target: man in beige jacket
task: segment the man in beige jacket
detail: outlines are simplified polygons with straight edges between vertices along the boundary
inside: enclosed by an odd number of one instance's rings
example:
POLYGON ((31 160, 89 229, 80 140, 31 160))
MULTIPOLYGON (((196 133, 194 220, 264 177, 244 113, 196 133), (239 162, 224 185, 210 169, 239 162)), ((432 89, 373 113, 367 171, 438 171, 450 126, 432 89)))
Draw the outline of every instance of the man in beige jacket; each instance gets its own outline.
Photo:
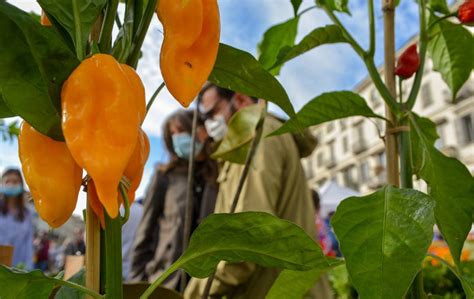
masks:
MULTIPOLYGON (((250 211, 263 211, 293 222, 303 228, 311 237, 316 238, 315 225, 315 210, 300 160, 304 151, 306 155, 315 147, 315 139, 294 138, 290 133, 274 137, 264 138, 259 146, 235 212, 250 211)), ((221 262, 218 266, 210 294, 211 298, 233 298, 264 299, 280 271, 279 269, 265 268, 252 263, 241 263, 233 264, 221 262)), ((234 112, 240 109, 256 103, 256 99, 215 86, 211 84, 206 86, 200 94, 202 108, 210 121, 206 121, 206 127, 210 136, 217 141, 225 134, 226 124, 234 112)), ((225 162, 220 172, 218 179, 220 186, 215 209, 215 213, 228 213, 231 209, 232 201, 243 170, 243 165, 225 162)), ((191 279, 185 293, 185 298, 196 299, 201 298, 207 279, 191 279)), ((327 280, 324 276, 305 298, 325 299, 332 297, 327 280)), ((271 116, 267 116, 264 126, 264 136, 278 128, 282 122, 271 116)))

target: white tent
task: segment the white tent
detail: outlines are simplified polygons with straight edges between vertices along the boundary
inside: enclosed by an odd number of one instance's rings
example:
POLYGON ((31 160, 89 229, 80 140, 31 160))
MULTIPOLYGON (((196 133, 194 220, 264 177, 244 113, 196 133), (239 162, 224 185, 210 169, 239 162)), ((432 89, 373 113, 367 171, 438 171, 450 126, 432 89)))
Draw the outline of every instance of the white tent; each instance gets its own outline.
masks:
POLYGON ((322 185, 319 191, 321 211, 320 212, 321 217, 327 217, 329 213, 335 211, 340 202, 345 199, 352 196, 359 196, 360 194, 358 191, 338 185, 334 180, 329 180, 322 185))

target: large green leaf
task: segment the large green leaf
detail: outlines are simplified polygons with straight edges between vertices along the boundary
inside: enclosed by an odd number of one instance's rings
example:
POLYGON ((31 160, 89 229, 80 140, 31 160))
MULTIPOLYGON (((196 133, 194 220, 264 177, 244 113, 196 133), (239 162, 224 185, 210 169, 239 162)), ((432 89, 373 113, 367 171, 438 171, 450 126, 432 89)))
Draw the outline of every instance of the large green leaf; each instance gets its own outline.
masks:
MULTIPOLYGON (((473 54, 474 52, 474 39, 472 35, 467 29, 460 25, 452 23, 448 21, 439 21, 432 29, 429 33, 432 37, 428 44, 428 52, 432 59, 434 70, 440 72, 443 79, 452 91, 453 99, 455 99, 458 91, 468 79, 473 68, 474 64, 473 54)), ((434 22, 437 18, 432 16, 430 22, 434 22)))
POLYGON ((244 164, 246 160, 249 146, 255 135, 255 129, 264 108, 259 105, 252 105, 240 110, 233 115, 229 122, 227 132, 217 149, 212 155, 212 159, 222 159, 233 163, 244 164))
POLYGON ((16 114, 8 107, 1 94, 0 95, 0 118, 6 118, 16 116, 16 114))
POLYGON ((282 298, 289 299, 299 299, 304 298, 305 294, 313 287, 324 272, 335 266, 343 264, 343 261, 328 260, 329 266, 325 267, 317 268, 307 271, 282 270, 278 277, 264 299, 278 299, 282 298))
POLYGON ((220 44, 216 62, 213 70, 209 78, 210 81, 222 87, 226 88, 275 103, 277 105, 290 116, 294 116, 295 112, 286 92, 279 82, 267 71, 261 65, 251 54, 224 44, 220 44))
POLYGON ((55 285, 54 279, 47 277, 39 270, 35 270, 31 272, 26 272, 8 268, 0 264, 0 298, 5 299, 29 299, 33 298, 38 299, 48 299, 51 292, 55 285))
POLYGON ((326 25, 328 26, 317 28, 315 29, 303 38, 299 43, 292 47, 283 47, 278 54, 277 59, 274 65, 270 68, 271 70, 280 66, 284 63, 317 47, 321 45, 328 44, 348 42, 342 33, 341 29, 335 25, 326 25))
POLYGON ((290 222, 263 212, 245 212, 233 214, 215 214, 206 218, 195 231, 192 236, 188 247, 184 254, 156 281, 161 282, 178 268, 182 268, 193 277, 205 278, 214 271, 219 261, 238 262, 246 261, 256 263, 265 267, 274 267, 301 271, 327 267, 328 263, 321 249, 310 236, 306 234, 302 228, 290 222))
MULTIPOLYGON (((85 50, 85 46, 91 30, 95 22, 101 11, 107 2, 106 0, 38 0, 38 2, 49 17, 58 22, 68 33, 76 46, 81 43, 81 49, 85 50)), ((81 54, 84 55, 85 51, 81 54)))
MULTIPOLYGON (((276 63, 278 55, 281 49, 285 47, 290 47, 294 45, 297 33, 299 18, 298 16, 287 21, 273 26, 267 30, 264 34, 263 38, 258 47, 260 54, 259 59, 258 59, 265 69, 269 69, 276 63)), ((278 75, 281 67, 275 67, 269 72, 274 75, 278 75)))
MULTIPOLYGON (((85 298, 84 294, 80 291, 76 289, 67 287, 65 286, 61 286, 63 287, 60 287, 56 294, 54 298, 57 299, 81 299, 85 298)), ((85 284, 85 269, 83 268, 75 274, 70 278, 69 277, 68 281, 84 286, 85 284)))
POLYGON ((387 185, 382 189, 369 195, 361 197, 352 197, 345 200, 339 205, 332 219, 332 223, 346 261, 346 265, 353 283, 361 298, 399 299, 403 297, 417 273, 421 268, 421 264, 433 237, 434 211, 435 202, 428 195, 412 189, 398 189, 387 185))
POLYGON ((465 165, 456 159, 444 155, 434 147, 434 143, 437 137, 435 124, 428 119, 410 115, 410 133, 414 172, 428 184, 431 195, 436 202, 435 215, 438 226, 448 244, 456 265, 460 265, 460 257, 464 242, 472 226, 472 216, 474 212, 474 179, 465 165))
POLYGON ((427 2, 427 6, 434 11, 439 12, 445 14, 449 14, 449 8, 447 4, 446 0, 428 0, 427 2))
POLYGON ((0 40, 2 44, 0 48, 0 92, 11 111, 19 115, 39 131, 57 140, 62 140, 60 116, 61 107, 60 94, 62 84, 79 62, 60 37, 53 29, 42 26, 33 19, 30 15, 3 1, 0 1, 0 40))
POLYGON ((302 127, 308 127, 320 124, 325 122, 352 116, 361 116, 383 118, 373 112, 362 97, 355 93, 350 91, 339 91, 335 92, 324 93, 309 101, 296 115, 296 117, 290 119, 278 129, 270 135, 277 135, 286 133, 299 131, 302 127))
POLYGON ((315 0, 315 3, 320 6, 325 6, 329 9, 333 11, 337 11, 346 13, 350 15, 350 12, 348 8, 348 1, 350 0, 315 0))

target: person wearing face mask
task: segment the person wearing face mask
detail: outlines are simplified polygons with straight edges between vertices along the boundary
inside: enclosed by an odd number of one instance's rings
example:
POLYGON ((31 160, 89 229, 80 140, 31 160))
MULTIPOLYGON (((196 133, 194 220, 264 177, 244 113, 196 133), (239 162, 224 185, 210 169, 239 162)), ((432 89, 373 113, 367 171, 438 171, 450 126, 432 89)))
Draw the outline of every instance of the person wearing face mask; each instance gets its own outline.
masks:
MULTIPOLYGON (((182 248, 188 171, 188 162, 191 151, 191 137, 193 113, 189 111, 179 110, 168 117, 163 126, 163 136, 170 159, 169 163, 157 168, 145 196, 143 217, 139 225, 132 249, 132 263, 129 280, 133 282, 147 281, 152 282, 178 258, 184 252, 182 248)), ((194 210, 192 222, 193 230, 208 215, 213 212, 217 191, 216 177, 217 173, 217 167, 215 162, 209 159, 210 152, 208 139, 203 122, 199 119, 197 130, 195 153, 196 160, 193 193, 193 206, 194 210)), ((169 288, 179 288, 180 273, 176 273, 163 284, 169 288)))
POLYGON ((4 171, 1 178, 0 193, 0 245, 9 245, 14 247, 12 265, 17 266, 22 265, 28 269, 33 269, 33 234, 32 213, 27 207, 25 203, 25 195, 22 176, 20 170, 12 168, 4 171))
MULTIPOLYGON (((316 139, 307 130, 306 134, 295 135, 287 134, 262 139, 256 153, 245 184, 242 190, 235 212, 252 211, 260 211, 269 213, 297 224, 305 230, 309 236, 316 238, 314 207, 309 189, 300 159, 310 154, 316 146, 316 139)), ((267 268, 251 263, 235 263, 219 262, 210 292, 210 298, 227 298, 231 299, 244 298, 260 299, 264 298, 279 274, 280 270, 267 268)), ((209 83, 204 87, 199 96, 201 105, 200 109, 206 116, 205 126, 209 135, 217 142, 223 139, 227 130, 227 124, 234 113, 245 107, 257 104, 257 99, 219 87, 209 83)), ((219 190, 216 202, 215 213, 229 213, 237 187, 245 166, 225 161, 222 166, 218 176, 219 190)), ((324 299, 332 297, 328 281, 324 276, 309 292, 304 298, 324 299)), ((193 278, 188 285, 184 295, 185 299, 195 299, 202 298, 207 279, 199 279, 193 278)), ((281 126, 282 122, 270 114, 266 115, 263 136, 266 136, 281 126)))

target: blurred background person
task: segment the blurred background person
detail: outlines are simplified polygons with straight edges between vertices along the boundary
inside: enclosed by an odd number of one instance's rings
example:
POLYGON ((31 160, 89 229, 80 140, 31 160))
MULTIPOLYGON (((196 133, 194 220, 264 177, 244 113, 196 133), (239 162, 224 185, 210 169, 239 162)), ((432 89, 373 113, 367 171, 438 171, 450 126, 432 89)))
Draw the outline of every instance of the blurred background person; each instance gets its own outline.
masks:
POLYGON ((12 168, 4 171, 1 178, 0 193, 0 245, 9 245, 14 246, 13 261, 12 265, 18 267, 24 266, 27 269, 33 269, 33 235, 32 212, 26 207, 26 194, 21 173, 18 169, 12 168))
POLYGON ((65 249, 64 253, 66 256, 75 255, 85 255, 85 248, 84 233, 83 229, 79 228, 74 228, 73 238, 66 241, 65 249))
MULTIPOLYGON (((143 199, 139 198, 130 207, 130 212, 128 220, 122 227, 122 274, 124 281, 127 281, 129 276, 131 265, 131 258, 132 248, 135 236, 139 225, 143 215, 143 199)), ((122 205, 120 209, 122 216, 124 213, 124 208, 122 205)))
POLYGON ((39 269, 43 272, 44 272, 48 269, 49 259, 50 241, 46 232, 40 232, 35 240, 36 255, 35 264, 35 269, 39 269))
MULTIPOLYGON (((144 215, 138 229, 132 252, 132 264, 130 276, 131 281, 153 281, 176 260, 183 252, 183 238, 188 169, 188 161, 191 150, 191 137, 193 113, 189 111, 180 110, 168 117, 163 126, 163 138, 171 160, 165 166, 157 167, 146 193, 144 205, 144 215)), ((198 123, 195 155, 196 160, 193 193, 193 210, 192 230, 208 215, 214 210, 217 188, 216 180, 217 168, 215 161, 209 159, 210 151, 208 137, 203 123, 200 119, 198 123)), ((178 288, 180 275, 177 271, 173 276, 169 277, 163 285, 169 288, 178 288)))

